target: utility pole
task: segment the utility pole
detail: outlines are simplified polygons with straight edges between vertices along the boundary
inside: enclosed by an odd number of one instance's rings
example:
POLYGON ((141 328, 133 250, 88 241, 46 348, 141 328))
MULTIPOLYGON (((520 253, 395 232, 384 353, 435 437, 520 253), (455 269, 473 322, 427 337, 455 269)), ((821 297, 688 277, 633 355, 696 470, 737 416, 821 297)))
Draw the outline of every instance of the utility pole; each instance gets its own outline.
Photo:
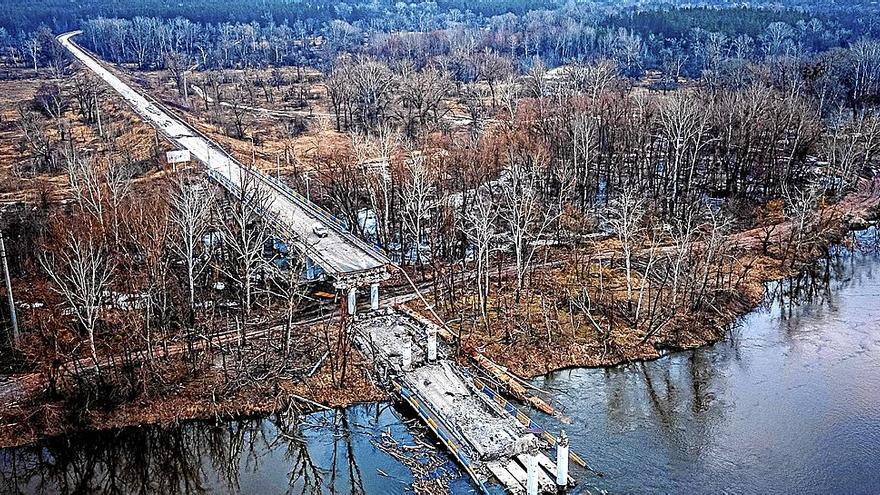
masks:
POLYGON ((5 278, 5 282, 12 327, 13 346, 17 346, 19 339, 19 332, 16 312, 12 290, 11 279, 8 267, 4 239, 2 230, 0 230, 0 262, 2 265, 5 278))

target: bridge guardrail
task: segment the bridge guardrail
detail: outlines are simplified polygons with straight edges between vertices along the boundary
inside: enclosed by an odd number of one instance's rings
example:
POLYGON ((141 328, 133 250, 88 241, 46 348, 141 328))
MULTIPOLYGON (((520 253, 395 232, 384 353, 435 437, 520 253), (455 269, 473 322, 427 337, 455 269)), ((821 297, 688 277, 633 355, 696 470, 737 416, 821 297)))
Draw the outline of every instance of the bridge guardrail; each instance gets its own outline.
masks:
MULTIPOLYGON (((380 261, 384 264, 389 262, 386 254, 379 248, 367 242, 348 231, 347 225, 329 211, 306 198, 279 180, 256 168, 242 166, 240 162, 214 140, 178 116, 173 111, 150 95, 144 92, 143 96, 159 109, 173 116, 187 129, 208 143, 215 151, 219 151, 225 158, 238 166, 240 170, 249 173, 310 213, 316 218, 330 225, 341 236, 351 243, 356 245, 364 251, 378 256, 380 261)), ((226 187, 238 188, 230 180, 222 181, 226 187)), ((222 177, 220 173, 215 172, 216 177, 222 177)))

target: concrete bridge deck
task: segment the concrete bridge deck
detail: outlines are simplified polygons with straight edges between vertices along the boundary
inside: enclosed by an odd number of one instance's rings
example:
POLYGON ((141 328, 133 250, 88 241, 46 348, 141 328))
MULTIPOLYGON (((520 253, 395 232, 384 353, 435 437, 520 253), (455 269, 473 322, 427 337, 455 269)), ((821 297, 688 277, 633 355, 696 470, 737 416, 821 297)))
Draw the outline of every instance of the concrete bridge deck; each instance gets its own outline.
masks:
POLYGON ((347 231, 346 227, 335 217, 270 176, 240 163, 214 142, 154 100, 139 93, 108 70, 95 58, 76 45, 71 39, 81 32, 75 31, 58 36, 58 40, 69 52, 113 89, 143 118, 152 124, 180 148, 190 151, 191 155, 204 164, 210 177, 235 195, 243 181, 242 175, 247 174, 269 193, 268 213, 273 221, 289 235, 287 241, 306 254, 341 288, 346 288, 374 283, 386 276, 386 267, 391 263, 384 254, 347 231), (326 236, 320 236, 313 231, 316 223, 326 227, 326 236))
MULTIPOLYGON (((367 357, 372 359, 380 373, 391 384, 400 397, 412 407, 423 422, 437 435, 484 493, 502 491, 514 494, 539 493, 557 493, 557 466, 542 450, 549 449, 552 436, 542 430, 518 410, 484 391, 484 384, 459 366, 450 357, 449 350, 440 345, 434 359, 430 359, 428 335, 435 330, 403 314, 374 312, 353 322, 354 337, 359 347, 367 357), (528 488, 530 477, 534 484, 532 492, 528 488)), ((567 446, 566 457, 566 487, 570 479, 567 475, 567 446)))

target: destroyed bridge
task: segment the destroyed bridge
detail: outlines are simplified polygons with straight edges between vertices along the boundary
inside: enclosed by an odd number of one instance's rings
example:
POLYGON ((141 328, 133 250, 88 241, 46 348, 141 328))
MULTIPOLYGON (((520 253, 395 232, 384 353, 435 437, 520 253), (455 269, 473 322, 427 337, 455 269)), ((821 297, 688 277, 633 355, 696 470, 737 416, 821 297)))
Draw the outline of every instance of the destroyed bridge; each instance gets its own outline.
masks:
POLYGON ((70 40, 79 31, 59 35, 58 41, 79 60, 122 96, 140 116, 152 124, 170 140, 205 165, 209 177, 235 196, 242 194, 244 179, 253 179, 256 185, 269 193, 269 204, 262 213, 278 237, 288 242, 320 268, 337 289, 348 291, 348 314, 355 315, 357 288, 370 285, 370 312, 350 319, 355 342, 374 364, 378 375, 416 414, 450 452, 484 494, 502 492, 533 495, 563 491, 574 483, 568 472, 569 459, 586 468, 584 460, 569 449, 564 433, 558 438, 535 423, 521 410, 503 398, 489 378, 477 376, 460 366, 449 348, 438 345, 437 334, 443 334, 446 341, 452 340, 447 331, 404 307, 379 309, 378 284, 386 278, 391 261, 381 252, 349 232, 345 225, 328 212, 270 176, 240 163, 209 138, 171 113, 159 103, 135 91, 70 40), (556 453, 553 460, 543 452, 552 450, 556 453))

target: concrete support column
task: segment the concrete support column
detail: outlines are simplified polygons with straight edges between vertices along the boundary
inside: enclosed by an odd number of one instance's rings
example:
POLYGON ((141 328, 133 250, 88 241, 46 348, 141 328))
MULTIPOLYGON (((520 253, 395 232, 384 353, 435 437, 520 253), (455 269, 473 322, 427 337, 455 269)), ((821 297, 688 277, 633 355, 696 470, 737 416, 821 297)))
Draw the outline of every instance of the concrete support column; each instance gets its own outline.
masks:
POLYGON ((347 305, 347 311, 348 315, 356 315, 356 288, 351 286, 348 290, 347 305))
POLYGON ((537 460, 538 450, 534 445, 526 455, 527 471, 527 495, 538 495, 538 481, 537 473, 538 465, 537 460))
POLYGON ((379 310, 379 283, 373 283, 370 288, 370 296, 371 310, 375 311, 379 310))
POLYGON ((314 263, 312 261, 307 255, 305 258, 305 276, 307 280, 313 280, 315 277, 314 263))
POLYGON ((402 357, 402 369, 405 371, 410 371, 412 368, 412 345, 411 341, 408 337, 403 344, 402 357))
POLYGON ((557 441, 556 456, 556 483, 559 490, 566 490, 568 485, 569 442, 568 437, 563 429, 557 441))
POLYGON ((433 363, 437 361, 437 333, 434 328, 429 328, 427 332, 427 359, 429 363, 433 363))

